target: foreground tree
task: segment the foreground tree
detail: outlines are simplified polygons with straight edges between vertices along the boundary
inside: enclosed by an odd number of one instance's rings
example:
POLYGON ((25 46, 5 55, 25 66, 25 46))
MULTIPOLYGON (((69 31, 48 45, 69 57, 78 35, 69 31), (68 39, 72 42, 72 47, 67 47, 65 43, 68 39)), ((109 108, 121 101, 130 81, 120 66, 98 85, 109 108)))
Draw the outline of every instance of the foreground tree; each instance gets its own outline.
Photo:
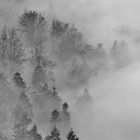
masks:
POLYGON ((51 133, 52 134, 48 136, 44 139, 47 140, 61 140, 60 136, 60 132, 59 131, 56 127, 56 126, 52 129, 51 133))
POLYGON ((71 129, 67 136, 67 140, 79 140, 79 139, 76 135, 74 131, 71 129))
POLYGON ((41 134, 38 133, 37 126, 34 124, 32 128, 29 132, 32 137, 33 137, 33 140, 42 140, 42 138, 41 134))

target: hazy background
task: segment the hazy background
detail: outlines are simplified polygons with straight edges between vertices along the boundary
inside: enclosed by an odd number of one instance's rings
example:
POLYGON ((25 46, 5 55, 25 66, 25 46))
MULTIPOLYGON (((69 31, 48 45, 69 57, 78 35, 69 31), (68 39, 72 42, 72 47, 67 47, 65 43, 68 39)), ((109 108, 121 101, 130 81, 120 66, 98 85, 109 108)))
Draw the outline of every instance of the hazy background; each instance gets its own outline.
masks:
POLYGON ((110 48, 115 40, 125 40, 129 45, 133 57, 135 61, 132 65, 117 71, 108 74, 102 78, 98 78, 100 79, 95 82, 91 77, 89 87, 89 91, 94 100, 95 101, 85 109, 74 109, 73 105, 70 110, 73 112, 72 117, 73 126, 80 138, 81 139, 89 140, 93 139, 98 140, 136 140, 140 139, 140 65, 139 60, 140 52, 139 48, 140 42, 140 21, 139 17, 140 9, 140 0, 72 0, 0 0, 0 26, 9 25, 16 26, 17 18, 22 14, 24 9, 31 9, 39 11, 48 18, 58 17, 60 19, 71 23, 75 25, 84 35, 87 41, 93 45, 93 46, 101 42, 104 44, 104 48, 106 49, 110 48))

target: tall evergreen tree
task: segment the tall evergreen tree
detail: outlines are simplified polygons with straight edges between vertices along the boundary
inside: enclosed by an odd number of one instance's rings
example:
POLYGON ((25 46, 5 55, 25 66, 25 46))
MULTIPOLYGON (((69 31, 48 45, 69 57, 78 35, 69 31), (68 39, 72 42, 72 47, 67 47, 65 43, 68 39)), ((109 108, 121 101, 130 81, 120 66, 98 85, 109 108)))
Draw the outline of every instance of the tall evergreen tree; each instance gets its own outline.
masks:
POLYGON ((55 123, 61 120, 59 120, 60 118, 60 114, 56 109, 52 111, 51 118, 51 122, 55 123))
POLYGON ((51 132, 51 135, 47 136, 45 139, 46 140, 61 140, 60 136, 60 132, 59 131, 56 127, 55 125, 51 132))
POLYGON ((71 129, 68 134, 67 136, 67 140, 79 140, 79 139, 76 135, 74 131, 71 129))
POLYGON ((23 78, 22 78, 20 73, 18 72, 17 71, 14 75, 13 79, 16 85, 16 86, 24 88, 26 87, 25 82, 23 80, 23 78))
POLYGON ((37 126, 34 124, 32 128, 29 133, 30 133, 33 138, 33 140, 42 140, 42 138, 41 134, 38 133, 37 126))

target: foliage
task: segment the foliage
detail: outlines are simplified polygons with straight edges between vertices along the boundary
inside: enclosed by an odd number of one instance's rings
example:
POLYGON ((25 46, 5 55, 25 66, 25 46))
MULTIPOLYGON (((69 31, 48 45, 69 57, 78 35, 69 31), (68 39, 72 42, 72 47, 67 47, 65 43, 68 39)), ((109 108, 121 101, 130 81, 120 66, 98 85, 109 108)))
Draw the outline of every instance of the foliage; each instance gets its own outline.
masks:
POLYGON ((25 10, 23 14, 23 15, 20 16, 19 21, 19 29, 21 32, 26 34, 26 39, 29 40, 32 45, 36 45, 38 46, 43 40, 44 42, 44 34, 45 34, 47 30, 47 26, 48 26, 46 21, 44 17, 39 13, 36 11, 28 10, 30 11, 25 10))
POLYGON ((76 135, 74 131, 71 129, 67 136, 67 140, 79 140, 79 139, 76 135))
POLYGON ((54 111, 53 109, 51 116, 51 120, 52 122, 56 122, 59 121, 60 113, 55 109, 54 111))
POLYGON ((67 23, 61 22, 60 20, 56 19, 52 21, 52 23, 51 30, 52 28, 51 34, 54 35, 60 36, 61 35, 65 32, 67 32, 65 31, 69 28, 69 24, 67 23))
POLYGON ((33 136, 33 140, 42 140, 42 138, 41 134, 38 133, 37 126, 34 124, 32 128, 29 133, 33 136))
POLYGON ((26 86, 24 80, 23 82, 23 78, 22 78, 20 73, 18 72, 17 71, 14 75, 13 79, 16 85, 19 87, 25 88, 26 86))
POLYGON ((16 28, 12 28, 8 29, 9 28, 5 27, 2 30, 2 31, 0 39, 0 58, 3 60, 8 60, 13 62, 17 64, 20 64, 24 62, 24 50, 20 39, 17 32, 16 28))
POLYGON ((48 136, 44 139, 47 140, 61 140, 60 136, 60 132, 59 131, 56 127, 56 126, 52 129, 51 133, 52 134, 48 136))
POLYGON ((26 137, 28 131, 27 130, 28 125, 31 124, 32 120, 32 107, 29 101, 29 99, 25 93, 23 93, 25 92, 21 93, 19 97, 19 101, 18 101, 16 106, 15 107, 13 111, 13 128, 15 140, 22 139, 24 137, 26 137))

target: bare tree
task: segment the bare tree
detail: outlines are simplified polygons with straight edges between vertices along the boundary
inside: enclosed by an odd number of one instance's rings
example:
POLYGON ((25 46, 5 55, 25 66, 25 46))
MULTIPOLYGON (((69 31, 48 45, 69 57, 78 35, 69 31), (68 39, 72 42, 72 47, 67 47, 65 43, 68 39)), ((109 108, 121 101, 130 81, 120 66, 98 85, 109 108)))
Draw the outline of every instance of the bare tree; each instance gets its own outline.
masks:
POLYGON ((17 64, 19 64, 23 63, 24 59, 24 49, 22 45, 22 43, 18 35, 16 28, 12 28, 8 29, 9 28, 5 27, 2 30, 2 31, 0 39, 0 56, 1 60, 8 60, 13 62, 17 64))

